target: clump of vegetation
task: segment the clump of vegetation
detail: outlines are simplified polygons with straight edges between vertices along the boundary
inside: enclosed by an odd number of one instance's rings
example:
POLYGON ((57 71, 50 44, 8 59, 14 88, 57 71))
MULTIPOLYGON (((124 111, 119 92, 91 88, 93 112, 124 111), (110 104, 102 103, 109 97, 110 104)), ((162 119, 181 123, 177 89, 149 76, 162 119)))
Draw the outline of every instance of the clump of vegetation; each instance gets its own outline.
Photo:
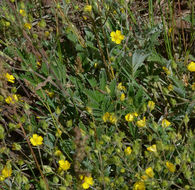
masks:
POLYGON ((183 1, 148 1, 116 0, 61 1, 37 1, 1 0, 0 5, 0 72, 0 188, 5 190, 12 189, 17 190, 43 189, 47 190, 90 189, 121 189, 125 190, 166 189, 195 189, 195 133, 194 129, 195 117, 195 54, 194 50, 195 40, 194 4, 193 0, 183 1))

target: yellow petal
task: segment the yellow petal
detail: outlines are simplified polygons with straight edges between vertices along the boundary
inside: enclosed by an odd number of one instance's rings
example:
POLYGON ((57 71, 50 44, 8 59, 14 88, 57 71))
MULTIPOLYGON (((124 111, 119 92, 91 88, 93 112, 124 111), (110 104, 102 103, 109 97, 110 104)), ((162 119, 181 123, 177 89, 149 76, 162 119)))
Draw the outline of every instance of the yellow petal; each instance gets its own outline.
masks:
POLYGON ((170 172, 174 173, 175 171, 175 165, 170 162, 167 161, 166 164, 166 166, 170 172))
POLYGON ((122 43, 121 42, 121 40, 120 39, 116 39, 115 43, 118 44, 122 43))
POLYGON ((116 30, 116 35, 120 36, 121 35, 121 31, 120 30, 116 30))
POLYGON ((130 155, 132 151, 131 147, 127 147, 124 152, 125 152, 126 155, 130 155))
POLYGON ((129 113, 125 116, 125 120, 129 122, 131 122, 135 119, 134 118, 133 114, 129 113))
POLYGON ((113 37, 115 36, 115 32, 111 32, 110 36, 113 37))
POLYGON ((152 168, 150 167, 146 169, 145 172, 149 177, 153 178, 154 177, 154 173, 152 168))
POLYGON ((147 148, 148 151, 153 152, 157 152, 157 149, 155 144, 147 148))
POLYGON ((123 40, 124 39, 124 35, 120 35, 120 39, 123 40))
POLYGON ((162 127, 164 127, 165 128, 170 126, 171 124, 168 120, 164 119, 162 121, 162 127))
POLYGON ((88 183, 84 182, 82 185, 83 189, 88 189, 90 186, 88 183))
POLYGON ((190 62, 187 67, 189 71, 194 72, 195 72, 195 62, 190 62))

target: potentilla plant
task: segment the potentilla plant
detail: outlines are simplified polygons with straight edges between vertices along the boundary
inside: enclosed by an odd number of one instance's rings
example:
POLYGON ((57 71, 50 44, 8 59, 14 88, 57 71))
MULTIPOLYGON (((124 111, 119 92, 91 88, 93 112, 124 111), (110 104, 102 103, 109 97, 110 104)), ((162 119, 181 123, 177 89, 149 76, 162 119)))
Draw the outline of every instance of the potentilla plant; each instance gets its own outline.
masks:
POLYGON ((172 0, 165 3, 149 1, 143 4, 138 1, 94 1, 90 0, 85 2, 75 1, 52 2, 46 1, 34 3, 23 1, 10 0, 0 2, 1 15, 0 24, 0 53, 1 57, 0 66, 0 187, 6 190, 13 189, 24 190, 37 189, 53 190, 80 189, 122 189, 126 190, 167 189, 195 189, 194 168, 194 120, 195 90, 194 72, 193 39, 189 40, 188 35, 193 38, 194 12, 191 0, 185 5, 178 2, 179 10, 172 0), (186 6, 188 15, 184 18, 190 28, 179 28, 173 24, 178 20, 173 13, 180 14, 186 6))

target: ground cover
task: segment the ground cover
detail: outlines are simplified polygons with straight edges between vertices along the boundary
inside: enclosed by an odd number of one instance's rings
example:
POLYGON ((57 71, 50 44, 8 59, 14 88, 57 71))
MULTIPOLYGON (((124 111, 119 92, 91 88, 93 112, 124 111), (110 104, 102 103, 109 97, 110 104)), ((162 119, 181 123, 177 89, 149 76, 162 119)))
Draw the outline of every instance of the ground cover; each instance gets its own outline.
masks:
POLYGON ((144 190, 195 189, 195 60, 195 43, 194 36, 195 32, 194 9, 195 5, 192 0, 185 1, 157 0, 140 1, 126 0, 82 0, 43 1, 1 0, 0 5, 0 135, 0 189, 7 190, 42 190, 91 189, 144 190))

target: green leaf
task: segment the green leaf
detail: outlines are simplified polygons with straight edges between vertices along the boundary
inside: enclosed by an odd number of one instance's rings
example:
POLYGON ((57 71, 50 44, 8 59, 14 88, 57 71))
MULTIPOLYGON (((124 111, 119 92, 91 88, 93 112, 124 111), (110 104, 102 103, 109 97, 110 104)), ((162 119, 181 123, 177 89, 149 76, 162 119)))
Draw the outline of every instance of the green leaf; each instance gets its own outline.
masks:
POLYGON ((140 88, 136 94, 136 96, 134 98, 134 103, 135 107, 136 107, 140 106, 143 102, 142 103, 143 96, 144 92, 143 94, 143 89, 140 88))
POLYGON ((67 36, 67 38, 71 41, 75 43, 77 42, 77 36, 72 33, 69 33, 67 36))
POLYGON ((97 85, 97 80, 96 82, 95 78, 90 78, 92 79, 87 79, 92 88, 96 87, 97 85))
POLYGON ((50 148, 51 149, 55 148, 54 147, 53 143, 55 139, 55 137, 50 133, 48 133, 48 136, 44 136, 44 144, 50 148))
POLYGON ((44 62, 42 62, 41 69, 40 69, 42 73, 46 76, 50 75, 49 74, 49 71, 46 63, 44 62))
POLYGON ((152 52, 152 54, 148 56, 147 61, 151 62, 160 63, 161 63, 161 66, 165 65, 167 62, 167 60, 157 53, 156 52, 152 52))
POLYGON ((109 88, 111 92, 110 93, 111 97, 115 97, 116 93, 115 91, 116 87, 116 80, 114 80, 116 79, 112 80, 109 86, 109 88))
POLYGON ((145 54, 139 51, 135 51, 133 54, 132 59, 132 77, 135 78, 137 77, 137 70, 142 66, 144 61, 149 55, 150 54, 145 54))
POLYGON ((98 91, 97 90, 95 91, 90 90, 86 89, 85 88, 84 92, 89 98, 91 100, 97 102, 95 103, 99 103, 104 99, 104 95, 98 91))
POLYGON ((180 96, 185 98, 186 94, 184 85, 182 81, 178 79, 174 76, 170 76, 170 77, 174 83, 175 84, 174 88, 174 92, 175 90, 180 96))
POLYGON ((99 76, 100 82, 100 86, 99 86, 101 90, 105 90, 105 88, 107 81, 107 77, 105 69, 101 71, 99 76))

